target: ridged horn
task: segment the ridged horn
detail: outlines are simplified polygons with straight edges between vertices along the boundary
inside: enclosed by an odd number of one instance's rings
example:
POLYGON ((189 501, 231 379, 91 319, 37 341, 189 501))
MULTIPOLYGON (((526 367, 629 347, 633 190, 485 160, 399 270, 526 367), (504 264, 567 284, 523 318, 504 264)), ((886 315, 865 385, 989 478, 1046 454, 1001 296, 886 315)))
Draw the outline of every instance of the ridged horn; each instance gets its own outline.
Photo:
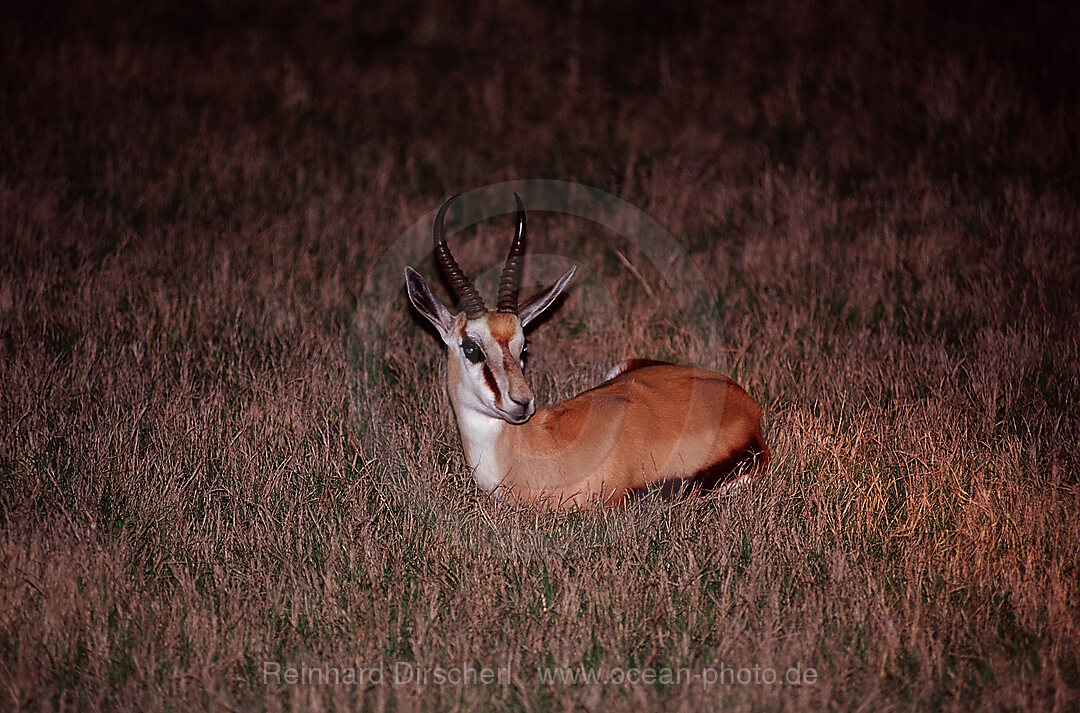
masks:
POLYGON ((452 203, 457 199, 459 195, 454 195, 445 202, 439 209, 436 215, 433 226, 433 237, 436 257, 441 269, 449 281, 464 309, 468 318, 472 319, 484 314, 486 310, 482 297, 463 272, 456 262, 446 242, 444 223, 445 214, 452 203))
POLYGON ((526 223, 526 212, 521 198, 515 191, 514 195, 517 206, 518 225, 501 275, 498 295, 497 312, 514 314, 518 314, 518 292, 521 276, 521 269, 525 247, 526 223))

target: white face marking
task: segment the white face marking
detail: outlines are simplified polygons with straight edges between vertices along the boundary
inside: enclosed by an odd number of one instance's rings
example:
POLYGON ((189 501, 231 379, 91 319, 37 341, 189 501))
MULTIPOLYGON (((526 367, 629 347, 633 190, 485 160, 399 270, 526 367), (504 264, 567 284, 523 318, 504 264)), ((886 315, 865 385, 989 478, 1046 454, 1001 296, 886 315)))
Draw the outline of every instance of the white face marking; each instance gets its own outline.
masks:
POLYGON ((535 402, 522 373, 520 359, 525 340, 520 324, 516 322, 513 335, 507 344, 502 344, 496 339, 486 317, 465 322, 451 332, 447 341, 451 359, 450 368, 454 373, 452 398, 467 459, 479 487, 490 493, 496 491, 506 474, 497 461, 494 447, 504 428, 527 420, 535 412, 535 402), (478 361, 473 363, 461 346, 467 340, 472 341, 484 356, 478 361))
POLYGON ((508 343, 501 343, 493 334, 486 318, 467 321, 448 341, 450 353, 459 375, 457 397, 461 407, 515 424, 524 423, 535 411, 535 401, 522 372, 521 355, 525 340, 520 323, 515 323, 514 333, 508 343), (469 351, 479 360, 474 362, 469 356, 469 351))
POLYGON ((492 418, 503 420, 504 415, 496 402, 496 395, 501 395, 502 388, 495 377, 495 390, 490 387, 484 373, 487 368, 494 378, 496 372, 489 366, 491 357, 497 353, 497 348, 491 335, 485 320, 479 319, 465 323, 462 336, 451 339, 450 353, 455 362, 461 376, 458 387, 458 401, 466 410, 492 418), (481 360, 474 363, 466 355, 462 345, 470 339, 479 349, 483 356, 481 360))
POLYGON ((509 343, 511 356, 516 359, 520 367, 524 369, 524 349, 526 344, 522 328, 519 324, 514 336, 509 343))

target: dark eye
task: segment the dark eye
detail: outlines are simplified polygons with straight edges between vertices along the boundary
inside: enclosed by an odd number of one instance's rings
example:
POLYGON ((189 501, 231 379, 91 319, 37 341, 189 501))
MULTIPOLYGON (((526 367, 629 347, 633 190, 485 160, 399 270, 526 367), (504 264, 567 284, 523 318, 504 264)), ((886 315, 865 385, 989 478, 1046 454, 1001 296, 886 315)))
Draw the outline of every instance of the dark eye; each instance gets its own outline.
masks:
POLYGON ((461 342, 461 346, 463 353, 468 360, 473 363, 478 363, 484 359, 484 355, 478 345, 470 339, 467 338, 461 342))

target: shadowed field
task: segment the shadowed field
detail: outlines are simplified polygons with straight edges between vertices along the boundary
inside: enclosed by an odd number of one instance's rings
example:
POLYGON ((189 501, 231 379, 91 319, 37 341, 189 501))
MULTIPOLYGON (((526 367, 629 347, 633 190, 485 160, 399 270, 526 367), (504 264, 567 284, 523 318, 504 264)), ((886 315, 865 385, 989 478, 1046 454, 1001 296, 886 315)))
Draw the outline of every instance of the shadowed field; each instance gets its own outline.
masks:
MULTIPOLYGON (((1080 702, 1080 329, 1077 11, 1051 4, 1020 10, 901 3, 871 11, 848 1, 825 6, 767 1, 706 11, 599 2, 427 4, 377 10, 267 3, 34 5, 0 24, 0 710, 913 710, 1076 710, 1080 702), (672 309, 664 273, 621 235, 559 213, 530 213, 531 251, 579 260, 587 277, 534 333, 528 374, 543 403, 575 395, 627 356, 670 359, 730 373, 763 405, 774 462, 765 478, 731 496, 665 500, 649 494, 619 514, 549 516, 498 508, 470 480, 442 386, 442 351, 395 286, 380 296, 379 340, 370 341, 372 314, 357 311, 366 276, 395 239, 450 194, 526 177, 582 182, 634 204, 678 237, 716 296, 689 319, 672 309), (348 685, 291 684, 267 676, 268 663, 298 669, 384 669, 384 680, 348 685), (816 680, 798 685, 707 681, 723 669, 815 670, 816 680), (497 668, 494 683, 396 682, 401 672, 497 668), (674 683, 646 682, 647 671, 692 676, 674 683), (581 673, 607 682, 563 681, 581 673)), ((489 269, 511 233, 505 216, 456 235, 454 252, 469 273, 489 269)), ((553 276, 526 262, 526 291, 553 276)))

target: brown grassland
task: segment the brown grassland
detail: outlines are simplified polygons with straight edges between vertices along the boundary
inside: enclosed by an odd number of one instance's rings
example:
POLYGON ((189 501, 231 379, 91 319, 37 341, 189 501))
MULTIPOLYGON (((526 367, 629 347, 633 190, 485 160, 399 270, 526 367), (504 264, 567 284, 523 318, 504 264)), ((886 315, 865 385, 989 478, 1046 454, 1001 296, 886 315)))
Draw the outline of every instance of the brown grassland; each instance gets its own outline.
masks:
MULTIPOLYGON (((1080 329, 1078 13, 1067 4, 815 3, 768 1, 694 10, 650 2, 415 2, 375 8, 240 0, 221 3, 39 3, 6 13, 0 37, 0 710, 905 710, 1077 710, 1080 705, 1080 329), (366 276, 395 239, 452 193, 526 177, 594 185, 640 208, 679 238, 717 297, 686 318, 671 311, 663 274, 621 235, 555 212, 531 213, 531 252, 573 257, 611 298, 590 302, 578 287, 535 332, 529 375, 542 403, 574 395, 626 356, 675 359, 732 374, 763 406, 774 459, 769 474, 734 495, 665 499, 649 493, 621 513, 542 515, 499 507, 472 484, 442 388, 442 350, 395 284, 380 301, 388 341, 370 341, 357 309, 366 276), (704 673, 721 668, 815 669, 818 680, 802 685, 543 681, 544 671, 704 673), (266 679, 266 661, 294 667, 388 667, 383 683, 290 685, 266 679), (394 683, 391 667, 503 667, 510 678, 487 684, 394 683)), ((467 272, 495 265, 511 231, 501 216, 451 239, 467 272)), ((526 261, 526 291, 553 276, 526 261)))

